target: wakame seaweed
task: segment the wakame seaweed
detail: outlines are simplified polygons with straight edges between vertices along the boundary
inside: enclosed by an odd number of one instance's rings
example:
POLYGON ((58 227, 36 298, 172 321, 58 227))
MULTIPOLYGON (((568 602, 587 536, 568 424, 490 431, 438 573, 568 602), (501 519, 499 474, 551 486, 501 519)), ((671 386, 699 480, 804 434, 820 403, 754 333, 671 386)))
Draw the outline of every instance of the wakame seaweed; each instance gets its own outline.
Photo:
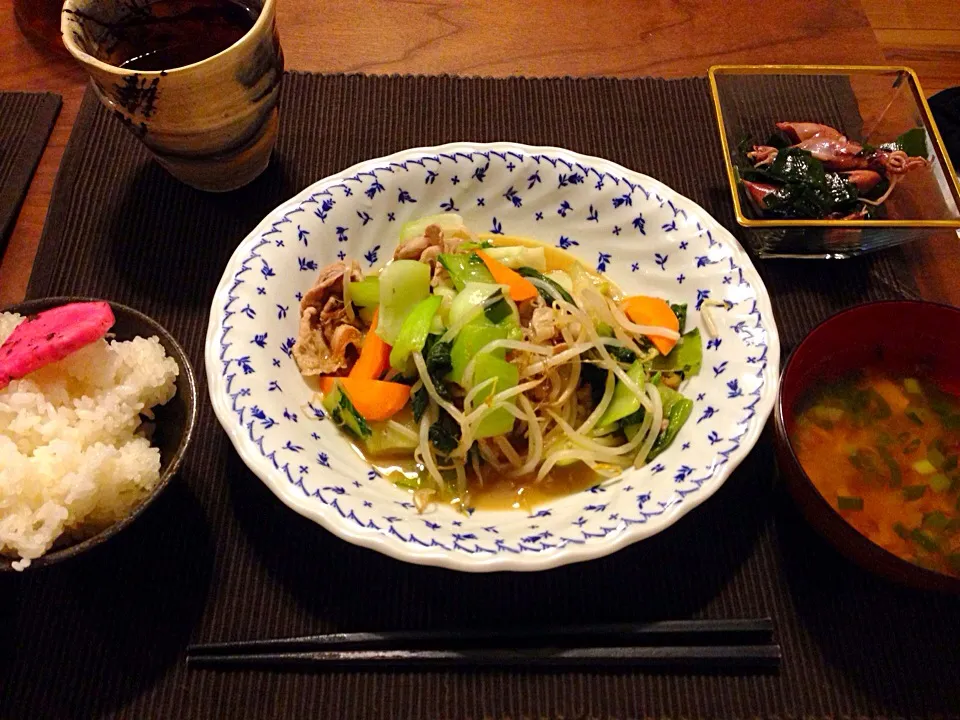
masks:
POLYGON ((769 169, 748 171, 751 176, 762 178, 761 182, 779 183, 778 189, 765 198, 766 208, 771 214, 784 217, 822 217, 835 213, 848 213, 854 209, 858 199, 857 187, 837 173, 825 172, 823 164, 808 152, 795 148, 788 148, 778 152, 777 158, 769 169))

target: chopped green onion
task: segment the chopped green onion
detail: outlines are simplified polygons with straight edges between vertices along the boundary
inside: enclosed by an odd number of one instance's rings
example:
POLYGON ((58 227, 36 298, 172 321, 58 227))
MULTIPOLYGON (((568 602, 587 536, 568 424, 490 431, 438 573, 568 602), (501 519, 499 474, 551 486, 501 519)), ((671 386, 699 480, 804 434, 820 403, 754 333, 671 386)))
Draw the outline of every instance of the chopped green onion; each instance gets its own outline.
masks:
POLYGON ((929 552, 936 552, 940 549, 938 543, 928 534, 919 529, 914 529, 910 534, 911 539, 918 545, 929 552))
POLYGON ((931 488, 937 492, 943 492, 950 489, 951 483, 950 479, 945 475, 941 473, 936 473, 930 477, 929 482, 931 488))
POLYGON ((934 467, 938 469, 942 469, 946 459, 944 455, 935 447, 931 445, 928 447, 927 454, 927 458, 934 467))
POLYGON ((956 403, 956 401, 946 394, 939 390, 939 388, 933 387, 931 396, 929 400, 930 407, 942 420, 951 414, 956 403))
POLYGON ((834 423, 838 422, 844 417, 844 411, 840 408, 824 406, 825 405, 816 405, 810 409, 810 414, 815 423, 825 429, 832 429, 834 423))
POLYGON ((903 539, 908 540, 910 539, 910 532, 901 522, 897 522, 893 524, 893 529, 896 533, 899 536, 903 539))
POLYGON ((842 496, 838 495, 837 500, 838 508, 841 510, 858 511, 863 510, 864 502, 862 497, 848 496, 842 496))
MULTIPOLYGON (((877 461, 878 452, 869 448, 860 448, 848 456, 848 461, 856 468, 860 471, 865 481, 873 485, 882 484, 885 480, 877 461)), ((900 477, 894 477, 891 470, 890 485, 898 488, 900 484, 900 477)), ((894 464, 898 473, 900 468, 894 464)))
POLYGON ((936 467, 928 460, 924 458, 913 463, 912 466, 916 472, 922 475, 930 475, 936 473, 936 467))
POLYGON ((890 471, 890 488, 900 488, 902 481, 902 473, 898 464, 889 451, 885 446, 881 445, 878 448, 878 453, 890 471))
POLYGON ((952 534, 960 530, 960 518, 955 517, 948 521, 944 528, 944 532, 952 534))
POLYGON ((949 521, 945 514, 937 510, 926 514, 925 513, 922 523, 923 528, 936 531, 940 531, 946 528, 949 521))
POLYGON ((924 423, 920 416, 919 412, 915 409, 908 407, 905 411, 906 417, 916 424, 921 426, 925 424, 924 423))
POLYGON ((919 499, 924 495, 928 486, 921 484, 918 485, 912 485, 903 487, 901 493, 905 500, 911 501, 919 499))
POLYGON ((874 407, 873 409, 872 416, 877 419, 884 419, 889 417, 892 413, 891 409, 888 403, 880 394, 872 390, 868 391, 868 398, 873 400, 874 407))
POLYGON ((918 380, 914 378, 905 378, 903 382, 904 387, 907 393, 921 395, 922 391, 920 384, 918 380))
POLYGON ((946 562, 953 572, 960 574, 960 553, 952 553, 945 556, 946 562))

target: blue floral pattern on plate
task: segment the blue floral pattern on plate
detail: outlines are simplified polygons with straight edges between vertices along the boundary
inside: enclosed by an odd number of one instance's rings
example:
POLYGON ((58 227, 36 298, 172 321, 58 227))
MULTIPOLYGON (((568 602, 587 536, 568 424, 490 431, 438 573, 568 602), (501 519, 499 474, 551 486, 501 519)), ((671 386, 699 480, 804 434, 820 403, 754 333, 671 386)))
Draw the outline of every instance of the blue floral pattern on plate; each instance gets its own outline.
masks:
POLYGON ((775 400, 780 348, 768 295, 756 271, 734 238, 700 207, 655 180, 612 163, 557 148, 458 143, 439 147, 414 149, 358 165, 315 184, 271 213, 238 247, 227 266, 212 305, 206 345, 206 363, 211 399, 218 418, 244 461, 285 504, 347 540, 406 561, 468 571, 537 570, 598 557, 664 529, 714 493, 756 442, 775 400), (710 313, 718 332, 715 338, 705 334, 703 371, 684 390, 695 402, 694 413, 671 448, 646 467, 625 473, 620 479, 555 501, 531 511, 478 511, 467 517, 441 506, 418 515, 408 492, 394 487, 363 462, 323 412, 310 386, 301 377, 292 356, 302 294, 310 288, 318 270, 337 259, 354 258, 367 270, 382 267, 391 257, 403 222, 437 212, 459 212, 472 230, 497 234, 529 236, 565 249, 614 279, 627 292, 657 295, 690 305, 688 325, 704 327, 703 313, 710 313))

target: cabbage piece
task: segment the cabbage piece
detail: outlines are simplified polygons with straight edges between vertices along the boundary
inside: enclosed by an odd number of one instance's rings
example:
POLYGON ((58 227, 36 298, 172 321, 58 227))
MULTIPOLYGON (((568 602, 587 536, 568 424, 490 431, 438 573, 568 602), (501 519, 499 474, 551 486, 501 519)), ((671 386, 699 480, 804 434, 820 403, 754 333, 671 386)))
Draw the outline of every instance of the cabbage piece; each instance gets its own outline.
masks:
POLYGON ((415 260, 394 260, 380 273, 380 312, 376 332, 386 343, 392 346, 396 340, 404 320, 413 308, 430 294, 431 269, 429 265, 415 260))
MULTIPOLYGON (((519 381, 519 369, 514 365, 489 353, 483 353, 478 357, 475 365, 473 382, 474 386, 493 378, 497 379, 492 387, 479 392, 475 400, 475 405, 478 406, 490 396, 507 390, 518 385, 519 381)), ((484 416, 478 426, 474 437, 478 439, 503 435, 511 432, 514 426, 515 418, 508 410, 500 408, 484 416)), ((516 404, 516 396, 508 401, 516 404)))
POLYGON ((403 224, 400 233, 400 243, 422 236, 429 225, 438 225, 448 237, 454 234, 470 235, 461 216, 451 213, 444 213, 423 217, 403 224))
POLYGON ((412 353, 422 350, 432 326, 434 318, 442 302, 442 296, 432 295, 418 302, 404 319, 389 356, 390 365, 396 370, 404 371, 412 353))
POLYGON ((463 289, 453 300, 450 306, 447 325, 451 327, 457 325, 461 319, 496 293, 502 291, 502 286, 493 283, 479 282, 468 282, 463 289))
POLYGON ((508 246, 495 246, 484 250, 492 258, 509 268, 516 269, 520 267, 530 267, 540 272, 546 272, 546 259, 544 247, 508 246))

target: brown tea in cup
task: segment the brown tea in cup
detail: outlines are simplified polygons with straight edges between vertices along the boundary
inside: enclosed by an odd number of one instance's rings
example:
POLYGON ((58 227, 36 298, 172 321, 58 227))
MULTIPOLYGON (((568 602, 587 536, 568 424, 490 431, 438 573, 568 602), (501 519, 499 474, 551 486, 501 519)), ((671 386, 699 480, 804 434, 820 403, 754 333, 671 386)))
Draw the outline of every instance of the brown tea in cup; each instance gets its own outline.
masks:
POLYGON ((193 64, 217 54, 240 40, 255 24, 259 11, 237 0, 159 0, 151 6, 150 16, 130 22, 116 30, 118 44, 110 50, 110 63, 122 68, 145 71, 161 71, 193 64))

